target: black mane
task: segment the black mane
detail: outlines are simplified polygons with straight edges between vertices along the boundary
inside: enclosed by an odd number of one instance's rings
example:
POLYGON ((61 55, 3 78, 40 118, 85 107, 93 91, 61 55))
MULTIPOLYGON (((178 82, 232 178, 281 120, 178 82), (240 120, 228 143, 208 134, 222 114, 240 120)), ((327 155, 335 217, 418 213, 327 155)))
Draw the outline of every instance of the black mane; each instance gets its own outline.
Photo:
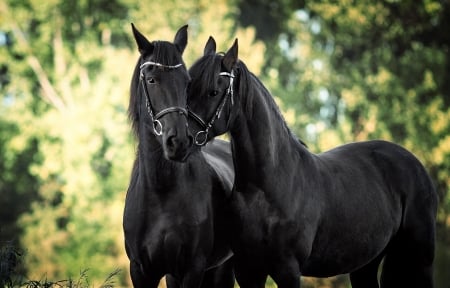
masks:
POLYGON ((271 113, 276 116, 279 121, 282 125, 284 131, 300 144, 306 147, 308 146, 294 134, 288 126, 281 112, 272 95, 264 85, 253 73, 249 71, 245 64, 241 61, 238 61, 237 66, 237 70, 239 75, 238 80, 239 90, 239 95, 244 101, 243 106, 247 113, 247 115, 252 115, 252 109, 253 101, 254 97, 263 97, 264 100, 269 108, 271 113))

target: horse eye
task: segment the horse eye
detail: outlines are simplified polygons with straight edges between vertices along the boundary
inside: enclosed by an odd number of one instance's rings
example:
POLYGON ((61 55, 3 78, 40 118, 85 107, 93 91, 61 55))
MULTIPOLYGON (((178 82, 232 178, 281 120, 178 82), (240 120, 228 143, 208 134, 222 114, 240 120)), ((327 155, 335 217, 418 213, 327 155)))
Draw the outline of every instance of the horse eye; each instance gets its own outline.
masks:
POLYGON ((214 97, 218 95, 219 93, 219 91, 217 90, 212 90, 211 92, 210 90, 209 96, 214 97))
POLYGON ((149 78, 148 80, 147 78, 147 83, 151 85, 151 84, 155 84, 156 82, 154 78, 149 78))

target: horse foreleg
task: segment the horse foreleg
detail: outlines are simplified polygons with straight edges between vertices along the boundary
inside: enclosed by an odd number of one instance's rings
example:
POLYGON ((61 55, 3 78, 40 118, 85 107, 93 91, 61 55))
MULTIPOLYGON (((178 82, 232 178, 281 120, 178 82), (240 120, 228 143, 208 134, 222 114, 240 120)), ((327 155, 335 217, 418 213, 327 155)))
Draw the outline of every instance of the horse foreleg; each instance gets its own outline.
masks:
POLYGON ((212 288, 210 287, 219 288, 233 288, 235 280, 234 276, 232 260, 230 259, 221 265, 205 272, 201 288, 212 288))
POLYGON ((197 288, 201 287, 203 280, 204 274, 203 270, 199 270, 201 271, 191 271, 185 274, 181 282, 181 287, 184 288, 197 288))
POLYGON ((300 275, 296 275, 288 274, 290 275, 285 275, 281 276, 281 277, 277 275, 272 276, 272 277, 277 285, 278 288, 299 288, 301 284, 300 279, 300 275))
POLYGON ((265 286, 266 281, 267 277, 267 274, 262 272, 257 269, 248 269, 247 267, 240 265, 237 262, 235 265, 235 273, 236 279, 239 285, 239 287, 244 288, 264 288, 265 286))
POLYGON ((180 286, 180 284, 176 278, 169 274, 167 274, 165 278, 166 282, 166 287, 169 288, 179 288, 180 286))
POLYGON ((140 264, 135 261, 130 261, 130 272, 131 278, 133 285, 133 287, 138 288, 144 287, 149 288, 157 288, 160 280, 160 277, 156 277, 149 275, 144 274, 144 273, 140 264))
POLYGON ((381 255, 364 266, 354 272, 350 273, 350 279, 352 288, 379 288, 378 277, 378 268, 380 263, 382 259, 382 255, 381 255))
POLYGON ((285 261, 284 264, 286 265, 278 265, 274 271, 272 271, 271 276, 279 288, 299 288, 301 284, 300 279, 300 272, 298 267, 298 263, 294 258, 290 261, 285 261))

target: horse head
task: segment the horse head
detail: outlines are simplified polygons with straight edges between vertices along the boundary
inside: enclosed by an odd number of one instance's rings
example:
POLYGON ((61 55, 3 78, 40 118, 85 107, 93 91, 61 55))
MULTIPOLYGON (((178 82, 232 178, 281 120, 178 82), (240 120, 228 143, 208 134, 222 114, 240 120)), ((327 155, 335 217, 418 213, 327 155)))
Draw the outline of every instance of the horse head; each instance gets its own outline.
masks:
POLYGON ((197 60, 189 70, 192 80, 188 93, 189 123, 194 137, 194 141, 197 146, 204 145, 215 136, 223 134, 229 130, 229 124, 232 117, 235 101, 235 78, 237 77, 238 47, 237 38, 229 50, 225 53, 216 53, 216 44, 214 38, 210 37, 207 42, 204 49, 204 54, 201 58, 197 60))
POLYGON ((173 43, 165 41, 150 41, 132 25, 133 34, 137 44, 140 56, 135 69, 131 85, 131 93, 129 113, 136 134, 140 142, 155 139, 162 146, 165 158, 171 160, 184 161, 187 151, 194 141, 188 130, 186 103, 187 93, 190 78, 182 58, 182 54, 187 44, 187 25, 180 28, 176 34, 173 43))

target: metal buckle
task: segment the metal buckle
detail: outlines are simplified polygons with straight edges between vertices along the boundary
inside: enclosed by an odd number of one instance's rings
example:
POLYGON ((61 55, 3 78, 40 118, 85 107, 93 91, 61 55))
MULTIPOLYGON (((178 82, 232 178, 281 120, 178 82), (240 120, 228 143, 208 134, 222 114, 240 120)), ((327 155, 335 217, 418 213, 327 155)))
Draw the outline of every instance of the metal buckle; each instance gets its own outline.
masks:
POLYGON ((155 133, 157 136, 161 136, 163 131, 162 132, 163 128, 161 122, 157 119, 155 120, 153 120, 153 129, 155 133))
POLYGON ((204 130, 197 132, 194 138, 195 144, 198 146, 202 146, 206 144, 208 136, 208 132, 207 130, 204 130), (203 139, 200 139, 199 141, 199 137, 203 137, 203 139))

